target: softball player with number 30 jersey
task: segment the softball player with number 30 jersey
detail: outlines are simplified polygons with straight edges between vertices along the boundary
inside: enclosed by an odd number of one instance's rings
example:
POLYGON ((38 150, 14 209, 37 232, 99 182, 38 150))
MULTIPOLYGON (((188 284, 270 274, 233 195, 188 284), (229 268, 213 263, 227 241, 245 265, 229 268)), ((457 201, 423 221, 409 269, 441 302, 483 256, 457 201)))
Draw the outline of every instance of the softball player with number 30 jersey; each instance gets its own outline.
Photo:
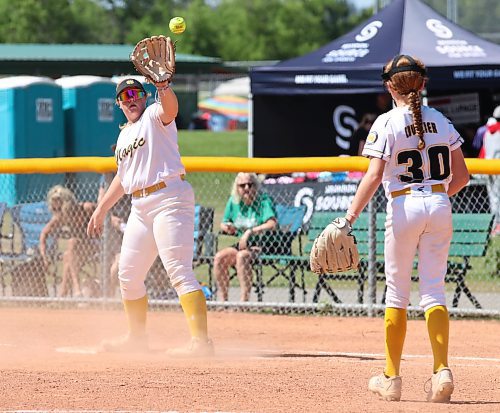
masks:
POLYGON ((146 95, 143 85, 134 79, 124 79, 117 87, 116 99, 128 121, 122 129, 118 139, 115 153, 118 169, 116 176, 91 217, 87 230, 90 235, 99 235, 102 231, 105 215, 124 193, 132 195, 132 207, 123 238, 119 264, 119 278, 122 297, 129 324, 129 333, 123 339, 103 344, 103 349, 109 351, 141 351, 147 349, 146 330, 146 316, 148 303, 144 281, 149 269, 159 253, 170 280, 178 295, 190 329, 192 340, 189 348, 170 350, 171 355, 204 356, 213 354, 213 345, 207 334, 207 311, 205 298, 200 286, 194 276, 192 265, 194 236, 194 194, 191 186, 184 178, 184 170, 178 149, 175 119, 178 108, 177 98, 167 83, 163 85, 156 84, 159 101, 146 108, 146 95))
POLYGON ((425 66, 418 59, 405 55, 397 55, 384 67, 382 78, 395 103, 396 107, 376 119, 367 138, 362 154, 370 158, 369 167, 346 214, 346 218, 353 224, 382 182, 388 202, 385 229, 385 272, 387 289, 385 319, 386 366, 383 373, 370 379, 368 389, 386 400, 400 400, 402 384, 400 373, 400 364, 407 324, 406 308, 409 304, 412 268, 415 256, 418 251, 419 290, 434 358, 433 372, 426 400, 434 402, 448 402, 454 389, 453 379, 447 360, 448 353, 449 321, 444 290, 444 279, 447 269, 447 258, 452 235, 452 213, 449 197, 461 190, 470 180, 461 149, 462 139, 448 119, 435 109, 421 105, 421 92, 425 86, 426 76, 425 66))

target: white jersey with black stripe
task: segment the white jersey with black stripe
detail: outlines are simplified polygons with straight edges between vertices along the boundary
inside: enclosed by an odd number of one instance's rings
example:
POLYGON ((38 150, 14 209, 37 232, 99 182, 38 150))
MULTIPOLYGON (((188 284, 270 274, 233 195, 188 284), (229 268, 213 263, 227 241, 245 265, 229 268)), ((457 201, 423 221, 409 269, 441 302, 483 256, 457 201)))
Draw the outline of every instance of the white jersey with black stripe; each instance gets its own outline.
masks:
POLYGON ((433 108, 422 106, 421 110, 424 132, 425 148, 421 150, 417 149, 419 139, 413 125, 413 118, 409 107, 397 107, 379 116, 374 123, 368 135, 362 154, 363 156, 383 159, 387 162, 385 167, 382 181, 387 197, 391 192, 414 186, 424 185, 443 184, 447 190, 451 177, 451 152, 461 146, 463 140, 450 121, 441 113, 433 108))
POLYGON ((139 189, 145 188, 171 177, 180 175, 185 173, 185 169, 182 163, 178 147, 177 132, 175 121, 165 126, 159 116, 159 104, 155 103, 145 109, 140 119, 123 129, 118 137, 115 157, 118 167, 117 171, 126 194, 129 194, 139 189))

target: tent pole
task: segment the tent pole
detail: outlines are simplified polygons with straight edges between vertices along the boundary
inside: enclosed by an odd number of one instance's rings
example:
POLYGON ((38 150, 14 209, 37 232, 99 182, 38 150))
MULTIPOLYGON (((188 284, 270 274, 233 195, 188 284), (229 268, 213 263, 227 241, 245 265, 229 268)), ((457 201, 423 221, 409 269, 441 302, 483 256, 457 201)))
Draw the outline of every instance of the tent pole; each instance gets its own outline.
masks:
POLYGON ((457 23, 458 17, 458 8, 456 0, 447 0, 447 18, 452 21, 452 22, 457 23))

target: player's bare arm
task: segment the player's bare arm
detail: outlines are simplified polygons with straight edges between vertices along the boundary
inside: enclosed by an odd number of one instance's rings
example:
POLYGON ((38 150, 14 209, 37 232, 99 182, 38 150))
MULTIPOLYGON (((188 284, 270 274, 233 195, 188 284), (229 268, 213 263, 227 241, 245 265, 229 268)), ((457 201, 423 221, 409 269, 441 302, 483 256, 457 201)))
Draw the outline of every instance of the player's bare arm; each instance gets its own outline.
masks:
POLYGON ((45 265, 48 265, 48 260, 46 254, 46 242, 47 238, 52 231, 59 225, 59 217, 56 215, 54 215, 45 226, 42 230, 40 234, 39 243, 39 250, 45 265))
POLYGON ((367 172, 361 181, 347 214, 345 218, 353 225, 356 219, 366 206, 375 193, 381 183, 386 162, 384 160, 376 158, 371 158, 367 172))
POLYGON ((160 118, 165 125, 170 124, 176 117, 178 113, 178 102, 177 98, 175 94, 170 87, 167 87, 169 83, 165 82, 162 84, 156 84, 161 105, 159 112, 160 118))
POLYGON ((100 235, 103 229, 104 220, 107 212, 109 211, 124 194, 124 190, 118 175, 116 175, 110 185, 108 189, 97 206, 90 219, 87 228, 87 234, 90 236, 96 236, 100 235))
POLYGON ((267 231, 272 230, 276 227, 277 223, 276 218, 271 218, 262 224, 246 230, 243 234, 239 242, 239 250, 246 249, 248 244, 248 239, 254 234, 258 234, 267 231))
POLYGON ((460 147, 455 150, 451 152, 452 162, 451 161, 452 178, 447 192, 448 196, 452 196, 459 192, 463 188, 467 185, 470 179, 469 173, 464 159, 463 153, 460 147))

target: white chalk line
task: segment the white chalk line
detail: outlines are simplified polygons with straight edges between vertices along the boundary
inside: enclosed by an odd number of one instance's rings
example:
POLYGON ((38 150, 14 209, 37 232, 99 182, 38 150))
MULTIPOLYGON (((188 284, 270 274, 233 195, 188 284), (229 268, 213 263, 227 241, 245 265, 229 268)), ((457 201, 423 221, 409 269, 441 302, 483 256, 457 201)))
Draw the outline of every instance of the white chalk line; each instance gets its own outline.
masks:
POLYGON ((89 347, 59 347, 55 349, 55 351, 60 353, 79 354, 83 354, 94 355, 99 353, 98 349, 97 348, 89 347))
MULTIPOLYGON (((252 358, 265 358, 308 357, 337 357, 360 358, 384 358, 385 354, 381 353, 355 352, 338 352, 316 351, 296 351, 292 350, 286 351, 282 350, 264 349, 249 350, 245 353, 241 348, 216 348, 216 353, 222 355, 227 354, 236 356, 239 355, 243 357, 248 356, 252 358)), ((99 353, 98 349, 94 347, 88 347, 68 346, 66 347, 58 347, 54 350, 60 353, 93 355, 99 353)), ((460 361, 472 361, 500 363, 500 358, 496 357, 460 356, 449 356, 449 359, 460 361)), ((433 356, 429 354, 403 354, 401 358, 410 359, 429 359, 433 356)), ((0 347, 13 347, 16 345, 9 343, 0 343, 0 347)))
MULTIPOLYGON (((385 358, 385 354, 381 353, 371 353, 349 352, 337 352, 315 351, 287 351, 265 350, 256 350, 254 357, 291 357, 295 356, 299 358, 300 357, 314 356, 335 357, 367 358, 385 358)), ((462 356, 449 356, 449 359, 468 361, 484 361, 500 363, 500 358, 492 357, 462 356)), ((401 358, 414 359, 431 359, 433 355, 411 354, 403 354, 401 358)))
MULTIPOLYGON (((362 358, 384 358, 386 354, 380 353, 343 352, 309 351, 285 351, 264 349, 262 350, 248 351, 247 355, 253 358, 288 357, 305 357, 310 356, 339 357, 362 358)), ((98 354, 98 349, 90 347, 60 347, 55 350, 62 353, 83 354, 98 354)), ((500 358, 492 357, 462 356, 449 356, 449 359, 461 361, 474 361, 500 363, 500 358)), ((220 354, 225 353, 245 356, 240 349, 220 348, 215 351, 220 354)), ((408 359, 430 359, 433 355, 413 354, 403 354, 402 357, 408 359)))
MULTIPOLYGON (((58 413, 181 413, 180 411, 174 410, 167 410, 169 411, 161 410, 160 411, 154 410, 96 410, 85 410, 87 409, 79 410, 55 409, 49 410, 46 409, 42 410, 0 410, 0 413, 45 413, 49 412, 58 413)), ((227 411, 214 411, 209 413, 244 413, 245 412, 227 411)), ((198 412, 189 410, 192 413, 208 413, 210 412, 204 411, 200 411, 198 412)))

